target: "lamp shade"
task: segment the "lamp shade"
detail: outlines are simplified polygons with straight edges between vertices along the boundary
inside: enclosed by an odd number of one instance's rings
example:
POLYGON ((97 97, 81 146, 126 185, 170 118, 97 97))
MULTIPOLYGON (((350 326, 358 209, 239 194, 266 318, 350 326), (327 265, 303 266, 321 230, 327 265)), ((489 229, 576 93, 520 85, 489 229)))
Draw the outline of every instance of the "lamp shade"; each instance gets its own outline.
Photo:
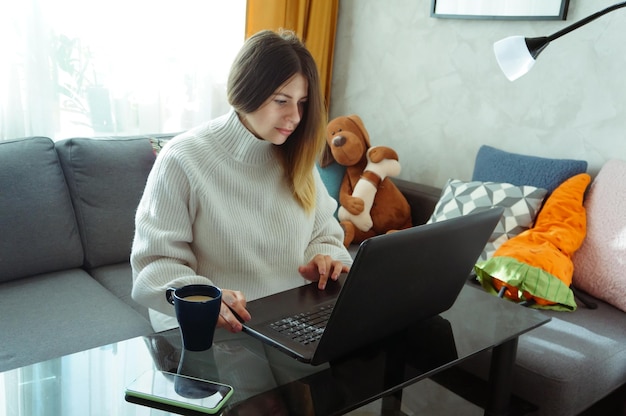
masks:
POLYGON ((534 38, 526 38, 522 36, 514 36, 508 37, 494 43, 494 52, 498 63, 502 71, 509 80, 513 81, 527 73, 533 66, 537 57, 549 43, 562 36, 585 25, 601 16, 618 9, 626 7, 626 0, 599 11, 549 36, 538 37, 534 38))
POLYGON ((513 81, 527 73, 533 66, 536 58, 532 56, 526 44, 524 36, 510 36, 494 43, 494 52, 498 63, 502 71, 509 80, 513 81))

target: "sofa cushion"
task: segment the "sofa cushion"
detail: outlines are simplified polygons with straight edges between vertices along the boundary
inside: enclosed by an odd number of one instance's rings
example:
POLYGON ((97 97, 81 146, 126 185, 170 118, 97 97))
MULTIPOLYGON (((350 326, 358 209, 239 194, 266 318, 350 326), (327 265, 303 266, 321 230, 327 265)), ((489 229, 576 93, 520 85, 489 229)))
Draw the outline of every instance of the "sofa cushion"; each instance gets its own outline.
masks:
POLYGON ((587 172, 587 162, 583 160, 561 159, 555 159, 524 155, 503 151, 487 145, 482 145, 477 154, 472 179, 474 181, 489 181, 510 183, 518 186, 528 185, 546 189, 549 194, 567 179, 575 175, 587 172))
POLYGON ((90 268, 129 260, 134 230, 134 215, 145 186, 145 182, 153 164, 155 157, 150 141, 146 138, 102 139, 75 138, 57 142, 56 147, 69 187, 85 252, 85 267, 90 268))
POLYGON ((131 296, 132 286, 132 269, 129 261, 115 264, 102 266, 95 268, 89 270, 89 274, 99 283, 128 305, 138 312, 149 321, 149 316, 148 309, 134 301, 131 296))
POLYGON ((51 139, 43 137, 33 137, 17 140, 0 141, 0 205, 2 212, 0 216, 0 282, 7 281, 41 273, 77 267, 82 264, 83 253, 79 234, 69 194, 60 164, 51 139))
MULTIPOLYGON (((540 406, 540 411, 532 414, 539 416, 566 416, 577 415, 591 405, 626 383, 626 332, 624 328, 626 316, 623 312, 602 301, 598 301, 598 309, 588 309, 581 306, 573 314, 546 310, 541 312, 551 317, 551 321, 519 337, 516 359, 513 371, 513 394, 540 406)), ((488 376, 491 351, 486 351, 460 365, 464 368, 486 380, 488 376)), ((494 319, 491 325, 503 325, 507 324, 494 319)))
POLYGON ((2 299, 0 303, 0 334, 11 334, 3 337, 0 346, 0 371, 11 369, 127 339, 152 333, 152 328, 149 322, 139 314, 94 280, 83 269, 71 269, 58 272, 39 275, 0 284, 2 299))
POLYGON ((466 182, 455 179, 449 179, 442 192, 440 199, 427 223, 432 223, 487 209, 497 205, 505 208, 504 213, 480 256, 480 260, 487 260, 493 255, 497 248, 510 238, 531 227, 533 222, 546 194, 546 190, 530 186, 516 186, 506 183, 472 181, 466 182))
POLYGON ((585 201, 585 206, 587 210, 587 236, 581 247, 574 255, 574 272, 573 285, 596 297, 607 301, 626 313, 626 161, 616 160, 610 160, 603 165, 591 186, 585 201))

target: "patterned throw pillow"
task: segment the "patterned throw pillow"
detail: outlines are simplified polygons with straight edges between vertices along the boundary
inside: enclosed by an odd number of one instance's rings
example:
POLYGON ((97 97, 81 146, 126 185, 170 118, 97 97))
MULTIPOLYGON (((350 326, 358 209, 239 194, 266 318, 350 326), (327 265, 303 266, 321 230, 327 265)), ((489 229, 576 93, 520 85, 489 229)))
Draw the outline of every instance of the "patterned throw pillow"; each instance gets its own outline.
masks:
POLYGON ((505 209, 502 217, 485 247, 480 257, 480 262, 489 259, 500 245, 512 237, 517 235, 531 227, 546 195, 547 190, 530 186, 517 186, 507 183, 474 181, 466 182, 455 179, 449 179, 442 192, 440 199, 436 205, 433 213, 427 223, 440 221, 499 206, 505 209))
POLYGON ((160 152, 165 144, 172 138, 150 137, 149 136, 149 140, 156 156, 159 152, 160 152))

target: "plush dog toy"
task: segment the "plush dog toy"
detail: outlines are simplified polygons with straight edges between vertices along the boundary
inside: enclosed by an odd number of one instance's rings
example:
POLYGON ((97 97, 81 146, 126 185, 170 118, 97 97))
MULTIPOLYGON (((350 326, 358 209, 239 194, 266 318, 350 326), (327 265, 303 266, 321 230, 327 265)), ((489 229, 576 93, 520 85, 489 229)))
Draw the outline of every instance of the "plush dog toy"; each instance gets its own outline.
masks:
POLYGON ((361 198, 364 202, 364 209, 359 213, 355 215, 342 206, 339 207, 338 215, 339 221, 349 221, 357 228, 361 231, 366 232, 370 230, 374 225, 370 214, 379 185, 387 177, 397 176, 400 172, 400 166, 397 154, 394 150, 388 147, 380 146, 369 147, 366 153, 366 157, 368 162, 352 193, 352 197, 361 198), (373 161, 381 159, 378 163, 373 161))
POLYGON ((328 123, 327 130, 327 145, 324 156, 320 164, 323 167, 328 166, 333 160, 346 168, 339 192, 339 218, 344 231, 344 244, 347 248, 351 243, 359 243, 373 236, 412 227, 410 207, 406 199, 399 190, 388 177, 399 174, 400 167, 397 155, 393 149, 383 146, 371 147, 369 135, 360 117, 355 115, 337 117, 328 123))

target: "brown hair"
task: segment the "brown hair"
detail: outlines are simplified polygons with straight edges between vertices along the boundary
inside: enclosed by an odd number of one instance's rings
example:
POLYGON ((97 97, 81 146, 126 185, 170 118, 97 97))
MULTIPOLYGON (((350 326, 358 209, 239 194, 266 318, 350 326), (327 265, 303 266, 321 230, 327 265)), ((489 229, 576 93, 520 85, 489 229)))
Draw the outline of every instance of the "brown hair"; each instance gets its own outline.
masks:
POLYGON ((315 205, 315 186, 313 171, 316 162, 325 144, 324 131, 327 122, 325 105, 322 96, 318 70, 313 57, 293 31, 282 30, 278 33, 268 30, 264 30, 253 35, 245 42, 234 61, 228 78, 227 91, 228 101, 238 113, 250 113, 255 111, 283 84, 297 74, 302 74, 308 83, 307 99, 299 125, 284 144, 276 147, 280 162, 284 168, 294 196, 299 203, 307 212, 311 212, 315 205))

